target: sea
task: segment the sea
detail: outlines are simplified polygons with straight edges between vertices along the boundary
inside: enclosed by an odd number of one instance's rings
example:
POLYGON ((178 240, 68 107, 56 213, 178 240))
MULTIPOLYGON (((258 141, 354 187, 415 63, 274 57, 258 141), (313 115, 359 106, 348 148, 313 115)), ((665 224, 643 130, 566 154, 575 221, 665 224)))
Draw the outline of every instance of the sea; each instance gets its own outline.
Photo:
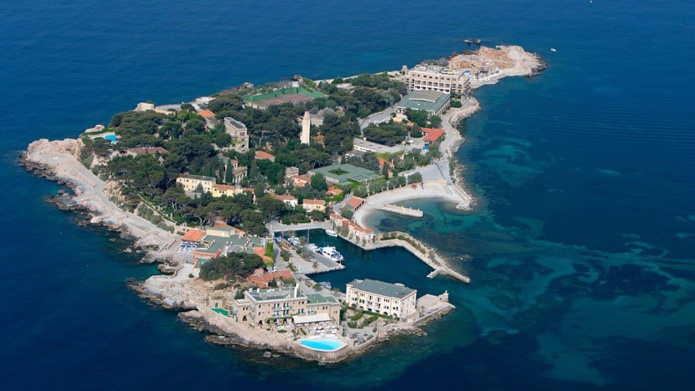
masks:
POLYGON ((695 379, 695 18, 695 1, 528 0, 350 1, 135 1, 13 0, 0 6, 0 227, 0 390, 260 390, 409 390, 434 389, 521 390, 690 390, 695 379), (126 285, 157 273, 155 266, 139 264, 140 256, 123 252, 131 245, 111 233, 79 224, 79 217, 45 202, 63 187, 24 171, 16 159, 32 140, 69 138, 147 99, 159 104, 183 102, 247 82, 261 84, 300 75, 317 79, 396 69, 468 49, 465 38, 480 38, 485 45, 517 44, 541 56, 548 68, 534 78, 509 78, 474 91, 483 108, 460 126, 467 140, 457 154, 465 169, 465 186, 478 199, 475 209, 461 213, 445 203, 413 199, 405 203, 426 212, 421 220, 376 212, 368 220, 380 230, 403 229, 437 248, 473 280, 466 285, 445 277, 427 279, 428 268, 402 248, 366 252, 318 232, 312 233, 312 242, 336 245, 346 258, 346 270, 316 277, 339 287, 357 277, 405 283, 422 294, 448 292, 457 310, 425 327, 426 336, 395 337, 363 356, 341 364, 321 366, 289 358, 263 359, 258 351, 217 347, 204 342, 204 335, 177 320, 175 313, 142 302, 126 285))

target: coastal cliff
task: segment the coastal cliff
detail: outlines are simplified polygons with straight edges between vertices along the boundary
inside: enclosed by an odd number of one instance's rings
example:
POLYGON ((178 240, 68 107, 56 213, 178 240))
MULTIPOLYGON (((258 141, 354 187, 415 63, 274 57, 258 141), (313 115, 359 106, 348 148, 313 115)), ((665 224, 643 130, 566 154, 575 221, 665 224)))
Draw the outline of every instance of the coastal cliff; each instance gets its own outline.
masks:
POLYGON ((41 139, 30 144, 25 152, 20 157, 20 163, 33 173, 65 185, 72 190, 73 196, 62 196, 63 208, 87 213, 90 217, 90 224, 103 226, 111 230, 119 232, 121 236, 134 242, 135 247, 146 250, 145 260, 149 262, 157 260, 168 263, 178 263, 177 255, 171 247, 177 239, 175 235, 163 230, 146 220, 132 213, 124 211, 111 201, 107 193, 107 184, 82 165, 79 159, 83 142, 78 139, 69 139, 52 141, 41 139))

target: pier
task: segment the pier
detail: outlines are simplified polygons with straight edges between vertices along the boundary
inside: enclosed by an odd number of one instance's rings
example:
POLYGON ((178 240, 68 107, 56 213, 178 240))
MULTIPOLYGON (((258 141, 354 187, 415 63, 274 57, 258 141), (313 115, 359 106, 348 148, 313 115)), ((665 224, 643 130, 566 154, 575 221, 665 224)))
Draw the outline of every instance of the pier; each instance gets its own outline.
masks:
POLYGON ((376 241, 372 243, 361 244, 342 236, 338 236, 361 248, 366 250, 370 250, 389 247, 402 247, 414 255, 433 269, 426 277, 433 278, 440 275, 445 275, 466 283, 470 283, 471 278, 453 269, 444 258, 437 254, 435 250, 427 246, 423 243, 404 232, 395 231, 377 235, 376 241))
POLYGON ((418 209, 409 208, 404 206, 392 204, 388 204, 378 209, 390 212, 413 217, 423 217, 423 211, 418 209))

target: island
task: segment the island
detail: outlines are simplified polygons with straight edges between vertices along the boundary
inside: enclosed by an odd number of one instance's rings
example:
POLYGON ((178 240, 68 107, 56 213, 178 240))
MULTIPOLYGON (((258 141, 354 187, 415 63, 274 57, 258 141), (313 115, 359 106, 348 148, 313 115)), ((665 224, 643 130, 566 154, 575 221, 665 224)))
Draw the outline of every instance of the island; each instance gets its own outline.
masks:
POLYGON ((339 271, 350 266, 334 246, 319 247, 298 233, 315 228, 367 250, 396 246, 404 248, 433 269, 427 277, 446 276, 468 284, 470 278, 434 249, 405 232, 375 232, 365 219, 374 209, 420 218, 424 212, 401 205, 404 200, 438 198, 453 203, 458 209, 468 210, 476 205, 461 178, 462 167, 454 155, 464 140, 457 124, 480 108, 471 91, 509 76, 533 76, 545 67, 540 58, 518 46, 496 46, 427 61, 394 71, 315 81, 297 75, 292 79, 256 87, 249 83, 183 104, 161 105, 142 101, 131 111, 114 115, 109 124, 86 129, 79 138, 54 141, 43 139, 31 143, 20 160, 28 170, 70 187, 71 193, 62 191, 51 200, 62 208, 85 213, 90 224, 104 226, 120 233, 144 253, 144 262, 159 262, 162 273, 131 285, 144 299, 179 312, 178 317, 208 334, 205 340, 217 344, 255 348, 268 359, 281 353, 326 364, 358 356, 396 333, 422 334, 420 326, 453 310, 447 292, 419 292, 399 283, 397 274, 389 282, 360 277, 340 288, 314 282, 312 274, 339 271))

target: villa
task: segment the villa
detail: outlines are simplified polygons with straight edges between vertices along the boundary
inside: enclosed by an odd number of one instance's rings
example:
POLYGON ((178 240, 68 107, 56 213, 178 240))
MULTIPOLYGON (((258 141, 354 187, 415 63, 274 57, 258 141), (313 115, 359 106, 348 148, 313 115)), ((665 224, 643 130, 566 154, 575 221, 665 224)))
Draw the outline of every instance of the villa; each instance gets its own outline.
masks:
POLYGON ((276 322, 301 324, 329 322, 337 325, 340 321, 340 304, 335 298, 318 294, 304 295, 297 286, 291 287, 264 289, 250 289, 245 291, 243 299, 236 299, 232 302, 230 316, 237 322, 261 326, 265 323, 276 322))
POLYGON ((212 177, 192 175, 188 174, 184 174, 179 176, 176 180, 177 184, 180 184, 185 192, 196 192, 199 186, 201 187, 203 192, 212 192, 212 186, 216 184, 216 179, 212 177))

